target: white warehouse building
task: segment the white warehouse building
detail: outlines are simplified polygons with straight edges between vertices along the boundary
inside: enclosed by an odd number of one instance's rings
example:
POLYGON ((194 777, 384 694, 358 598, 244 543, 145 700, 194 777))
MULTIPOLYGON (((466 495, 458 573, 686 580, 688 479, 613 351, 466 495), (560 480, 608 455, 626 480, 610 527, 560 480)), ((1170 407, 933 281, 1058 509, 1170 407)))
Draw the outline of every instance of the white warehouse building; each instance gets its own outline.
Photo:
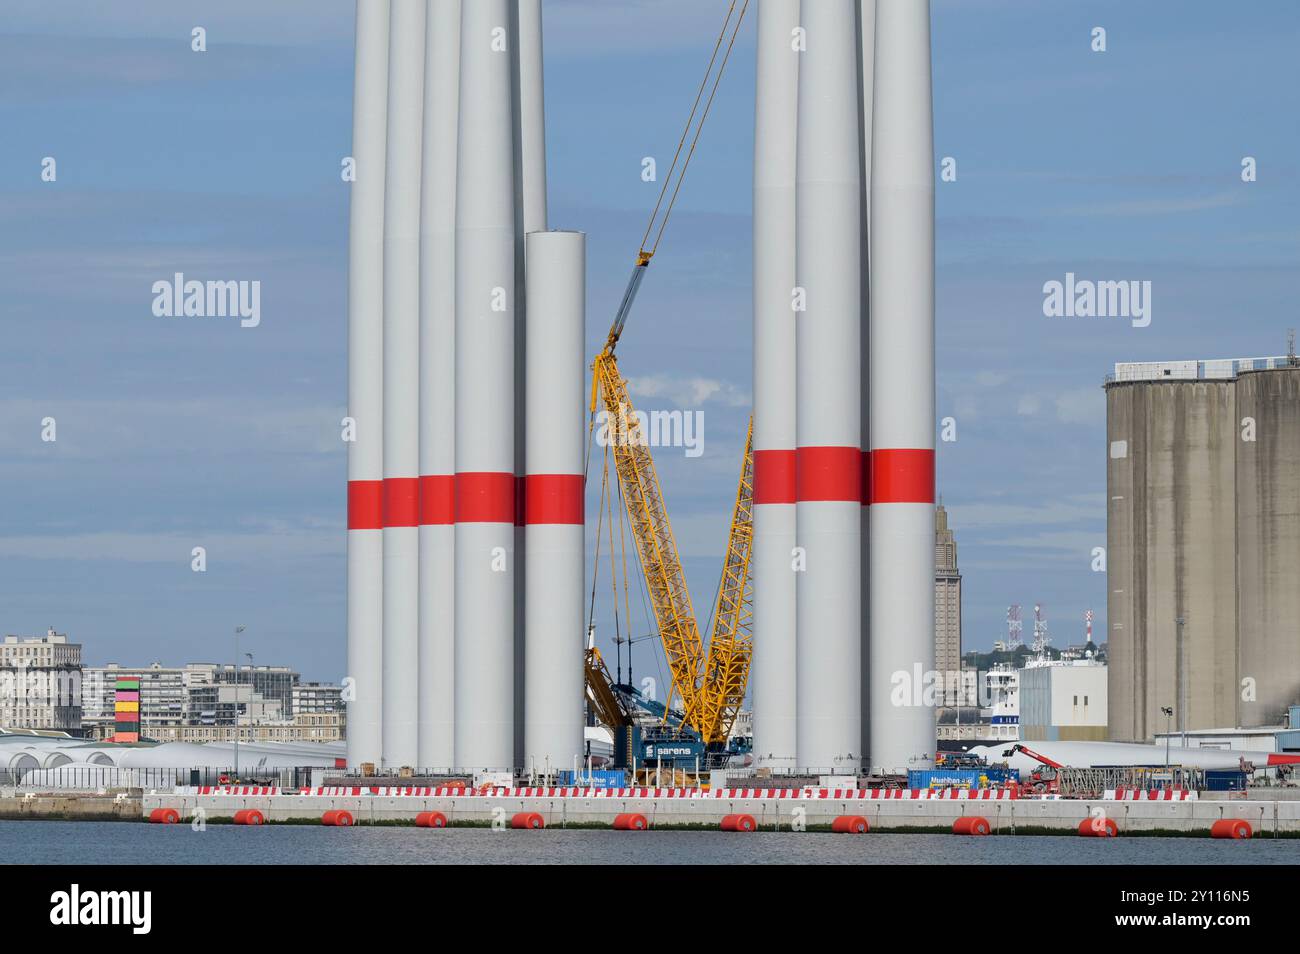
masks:
POLYGON ((1092 659, 1081 659, 1070 661, 1030 662, 1020 673, 1020 710, 1021 738, 1026 741, 1101 741, 1106 739, 1108 711, 1107 690, 1107 666, 1092 659))

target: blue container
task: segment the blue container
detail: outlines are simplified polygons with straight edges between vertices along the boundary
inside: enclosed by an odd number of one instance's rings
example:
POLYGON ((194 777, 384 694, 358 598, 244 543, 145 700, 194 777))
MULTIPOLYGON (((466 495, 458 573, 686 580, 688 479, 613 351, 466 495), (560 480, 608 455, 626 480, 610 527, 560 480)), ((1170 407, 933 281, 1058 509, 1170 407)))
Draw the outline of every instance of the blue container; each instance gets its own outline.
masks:
POLYGON ((559 776, 559 781, 562 786, 572 786, 601 789, 626 787, 626 774, 621 770, 598 770, 589 771, 581 770, 576 775, 571 771, 560 771, 559 776))
POLYGON ((1243 791, 1247 786, 1247 774, 1237 770, 1206 770, 1206 791, 1243 791))
POLYGON ((983 786, 996 786, 1012 779, 1012 774, 1009 770, 999 767, 978 767, 980 768, 913 770, 908 771, 908 787, 913 789, 958 788, 977 789, 983 786))

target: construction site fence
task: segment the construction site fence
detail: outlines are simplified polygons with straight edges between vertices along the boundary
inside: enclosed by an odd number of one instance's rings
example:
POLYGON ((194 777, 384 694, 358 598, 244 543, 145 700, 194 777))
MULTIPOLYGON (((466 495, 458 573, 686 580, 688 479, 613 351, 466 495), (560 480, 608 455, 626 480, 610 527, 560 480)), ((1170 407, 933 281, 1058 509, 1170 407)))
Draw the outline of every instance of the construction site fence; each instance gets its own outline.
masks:
POLYGON ((319 773, 322 769, 307 767, 253 770, 236 774, 232 769, 143 767, 137 768, 106 766, 90 767, 59 767, 18 770, 0 770, 0 788, 26 792, 59 791, 82 791, 91 792, 128 789, 169 789, 179 786, 209 786, 242 783, 293 789, 313 785, 313 772, 319 773))

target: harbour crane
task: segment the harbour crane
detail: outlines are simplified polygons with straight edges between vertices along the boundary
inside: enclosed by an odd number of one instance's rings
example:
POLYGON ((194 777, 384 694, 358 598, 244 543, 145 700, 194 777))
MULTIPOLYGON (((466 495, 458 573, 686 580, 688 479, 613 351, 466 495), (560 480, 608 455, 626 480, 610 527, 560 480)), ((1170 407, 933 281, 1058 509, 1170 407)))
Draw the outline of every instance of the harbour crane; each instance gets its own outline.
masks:
MULTIPOLYGON (((680 697, 684 723, 711 749, 725 747, 746 690, 752 650, 752 587, 750 574, 753 492, 752 417, 749 426, 708 650, 706 654, 647 435, 631 401, 614 353, 645 274, 658 248, 750 1, 733 0, 639 249, 628 284, 601 352, 594 358, 590 409, 593 429, 598 410, 605 411, 606 467, 612 451, 620 496, 631 531, 672 680, 664 712, 680 697)), ((612 694, 598 683, 609 678, 593 647, 588 650, 587 680, 589 696, 596 698, 612 694)), ((602 499, 602 515, 608 503, 610 516, 611 565, 613 561, 612 499, 602 499)), ((606 472, 603 495, 613 492, 606 472)))

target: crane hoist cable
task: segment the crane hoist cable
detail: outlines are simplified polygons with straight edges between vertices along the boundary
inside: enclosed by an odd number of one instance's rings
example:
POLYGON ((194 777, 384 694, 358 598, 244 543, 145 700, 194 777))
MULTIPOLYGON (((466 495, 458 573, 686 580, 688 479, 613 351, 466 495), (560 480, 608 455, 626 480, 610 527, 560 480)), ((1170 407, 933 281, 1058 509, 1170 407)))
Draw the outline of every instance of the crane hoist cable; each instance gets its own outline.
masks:
POLYGON ((671 164, 644 233, 633 269, 608 337, 605 350, 612 352, 622 332, 646 270, 657 251, 694 154, 749 5, 749 0, 732 0, 684 128, 671 164), (682 154, 689 137, 690 144, 683 161, 682 154), (721 50, 723 55, 720 64, 717 58, 721 50), (738 2, 741 10, 735 14, 738 2), (676 171, 680 160, 682 169, 676 171), (658 218, 662 207, 664 216, 658 218), (649 242, 653 231, 655 240, 649 242), (669 200, 664 208, 665 196, 669 200), (699 112, 699 123, 695 122, 699 112))

